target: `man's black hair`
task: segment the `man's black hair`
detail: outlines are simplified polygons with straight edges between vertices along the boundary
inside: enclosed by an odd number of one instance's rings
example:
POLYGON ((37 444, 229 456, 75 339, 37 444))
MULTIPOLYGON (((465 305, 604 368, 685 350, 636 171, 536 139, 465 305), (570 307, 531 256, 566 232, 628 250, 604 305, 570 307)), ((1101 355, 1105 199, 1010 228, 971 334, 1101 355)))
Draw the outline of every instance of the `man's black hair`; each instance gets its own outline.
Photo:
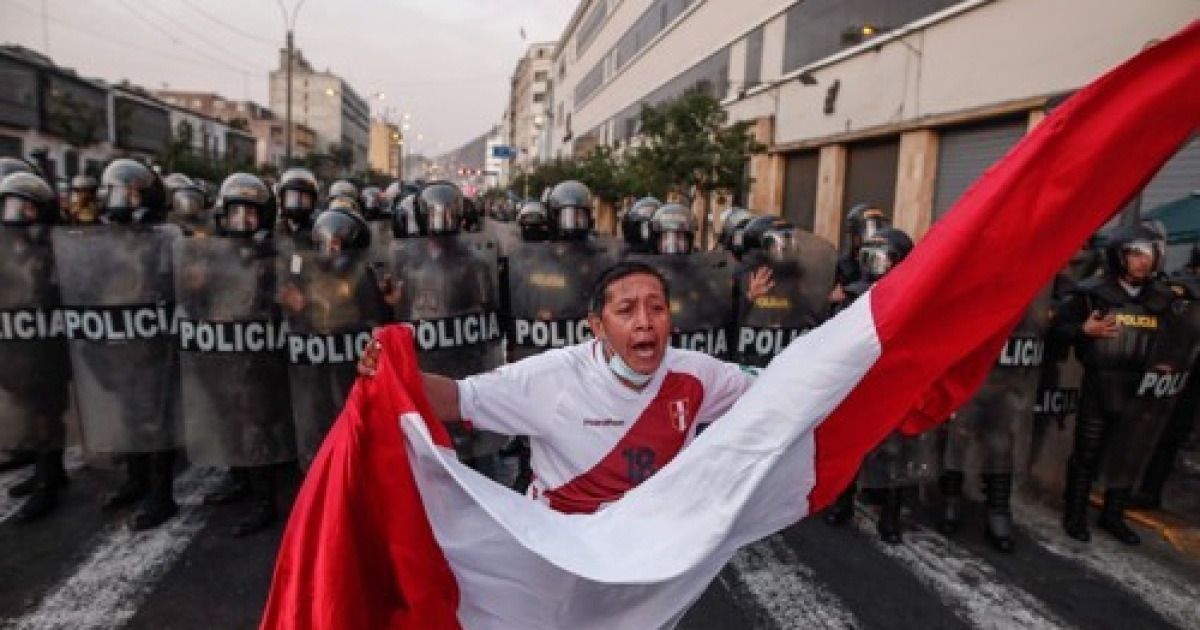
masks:
POLYGON ((588 303, 589 307, 589 313, 599 316, 607 300, 607 290, 614 283, 629 276, 639 274, 646 274, 655 277, 661 284, 665 296, 669 301, 669 285, 663 274, 650 264, 638 261, 622 261, 606 269, 599 277, 593 286, 588 303))

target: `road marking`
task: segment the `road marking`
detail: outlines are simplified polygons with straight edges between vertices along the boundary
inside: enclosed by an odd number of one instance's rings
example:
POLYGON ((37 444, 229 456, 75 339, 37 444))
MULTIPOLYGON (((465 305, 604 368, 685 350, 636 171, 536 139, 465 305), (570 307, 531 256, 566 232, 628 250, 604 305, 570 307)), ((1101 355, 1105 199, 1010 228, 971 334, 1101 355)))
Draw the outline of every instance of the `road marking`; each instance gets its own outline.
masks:
MULTIPOLYGON (((27 497, 14 498, 9 496, 9 489, 27 479, 34 473, 34 467, 31 466, 0 474, 0 525, 14 516, 23 504, 27 497)), ((69 476, 83 466, 82 448, 78 447, 71 447, 65 450, 64 465, 69 476)))
POLYGON ((216 488, 220 478, 215 470, 190 468, 176 480, 175 491, 182 508, 177 516, 158 528, 134 533, 125 524, 109 526, 98 544, 91 553, 64 582, 45 596, 34 611, 3 625, 14 630, 51 630, 64 629, 94 630, 122 627, 133 617, 155 584, 170 568, 205 525, 208 512, 201 507, 203 494, 216 488))
POLYGON ((863 626, 838 597, 823 585, 813 570, 802 563, 793 550, 778 534, 739 550, 730 561, 732 571, 722 575, 721 579, 727 590, 743 610, 752 609, 760 613, 760 618, 768 619, 775 628, 851 629, 863 626))
POLYGON ((900 563, 920 581, 936 592, 941 600, 958 616, 977 628, 1003 630, 1014 628, 1067 628, 1072 627, 1054 614, 1046 604, 1031 594, 1013 585, 985 560, 958 546, 932 530, 905 522, 904 543, 897 545, 886 544, 879 539, 874 519, 859 511, 854 520, 856 527, 865 534, 878 550, 900 563))
POLYGON ((1136 547, 1130 548, 1108 537, 1104 531, 1094 531, 1091 543, 1078 542, 1068 538, 1062 530, 1058 515, 1042 505, 1025 501, 1014 502, 1016 520, 1038 544, 1049 552, 1077 563, 1111 580, 1143 601, 1150 608, 1181 628, 1200 628, 1200 589, 1193 580, 1150 559, 1136 547))

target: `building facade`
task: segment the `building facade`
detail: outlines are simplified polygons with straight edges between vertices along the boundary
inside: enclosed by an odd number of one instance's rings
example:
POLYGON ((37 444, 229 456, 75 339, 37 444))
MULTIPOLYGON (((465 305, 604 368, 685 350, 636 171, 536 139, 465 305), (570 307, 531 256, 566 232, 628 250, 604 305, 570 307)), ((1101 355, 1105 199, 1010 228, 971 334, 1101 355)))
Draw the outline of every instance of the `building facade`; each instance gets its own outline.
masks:
POLYGON ((393 123, 378 119, 372 119, 370 129, 369 156, 369 167, 373 171, 398 178, 402 177, 401 168, 404 139, 400 128, 393 123))
MULTIPOLYGON (((159 90, 154 93, 161 100, 171 105, 203 114, 233 126, 245 129, 254 138, 253 161, 255 165, 271 165, 281 171, 287 169, 285 122, 282 117, 269 109, 253 102, 227 99, 216 93, 172 90, 159 90)), ((293 162, 301 162, 315 149, 315 135, 313 130, 303 124, 292 122, 293 162)), ((244 146, 238 150, 244 151, 244 146)))
MULTIPOLYGON (((720 98, 733 120, 751 121, 767 152, 751 160, 748 205, 755 210, 781 214, 799 226, 838 243, 843 212, 860 201, 879 204, 899 227, 919 236, 954 204, 963 191, 1064 97, 1155 40, 1169 36, 1197 17, 1195 0, 1155 0, 1136 4, 1113 0, 910 0, 804 0, 751 0, 735 3, 701 0, 587 0, 581 3, 554 51, 556 132, 550 137, 553 155, 576 155, 599 143, 619 147, 637 137, 637 118, 642 104, 659 104, 693 88, 720 98)), ((1200 182, 1200 142, 1191 142, 1147 188, 1137 206, 1150 207, 1200 182)))
MULTIPOLYGON (((329 71, 317 72, 299 51, 295 50, 290 61, 292 68, 291 108, 293 121, 313 129, 315 142, 314 153, 332 155, 346 170, 360 172, 367 169, 370 138, 370 112, 368 103, 343 79, 329 71)), ((286 120, 288 95, 287 82, 288 55, 286 50, 280 50, 280 67, 270 73, 270 108, 286 120)))
POLYGON ((527 167, 550 157, 549 144, 549 135, 553 125, 554 112, 551 108, 552 95, 551 82, 552 57, 556 44, 551 42, 531 44, 526 53, 518 62, 512 77, 509 103, 506 112, 505 128, 508 134, 508 145, 514 148, 514 164, 519 167, 527 167))

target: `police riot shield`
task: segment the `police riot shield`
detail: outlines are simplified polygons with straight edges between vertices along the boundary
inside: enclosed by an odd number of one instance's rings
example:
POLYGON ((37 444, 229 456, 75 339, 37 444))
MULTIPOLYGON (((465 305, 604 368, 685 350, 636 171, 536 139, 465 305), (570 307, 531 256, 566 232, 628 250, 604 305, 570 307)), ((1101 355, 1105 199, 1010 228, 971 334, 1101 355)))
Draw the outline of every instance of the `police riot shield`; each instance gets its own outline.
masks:
POLYGON ((865 457, 858 479, 860 486, 864 488, 894 488, 918 484, 935 478, 939 472, 936 431, 930 431, 914 436, 904 435, 895 430, 865 457))
POLYGON ((650 264, 662 273, 668 282, 672 323, 671 346, 699 351, 721 359, 731 358, 729 335, 733 321, 733 259, 727 252, 720 250, 684 255, 659 255, 639 254, 631 255, 629 259, 650 264))
POLYGON ((986 380, 974 397, 963 406, 945 426, 946 436, 944 464, 947 469, 959 471, 971 470, 986 474, 1009 474, 1026 471, 1032 434, 1034 407, 1045 349, 1045 338, 1050 316, 1051 286, 1047 285, 1033 300, 1019 324, 1015 327, 986 380))
POLYGON ((295 460, 296 452, 285 349, 286 335, 278 308, 275 277, 277 260, 273 251, 256 250, 246 241, 223 238, 186 239, 175 244, 174 263, 178 312, 178 342, 182 383, 184 440, 191 463, 219 467, 259 466, 295 460))
POLYGON ((551 348, 573 345, 593 338, 586 321, 588 297, 594 283, 604 271, 616 263, 618 259, 615 251, 590 241, 575 242, 523 242, 509 260, 510 329, 507 333, 511 357, 517 359, 534 355, 551 348))
MULTIPOLYGON (((794 246, 783 260, 769 260, 759 252, 747 253, 746 275, 764 264, 771 269, 774 286, 770 291, 747 304, 745 295, 736 296, 743 303, 739 310, 734 351, 734 355, 741 364, 764 367, 794 339, 821 324, 829 311, 829 296, 834 287, 837 258, 836 249, 827 241, 811 233, 793 230, 794 246), (756 265, 756 256, 761 263, 756 265)), ((741 292, 745 291, 745 279, 741 279, 741 292)))
MULTIPOLYGON (((407 262, 395 271, 399 289, 395 312, 397 320, 408 323, 413 327, 418 363, 422 370, 458 379, 500 367, 504 359, 496 263, 496 244, 483 233, 463 233, 441 237, 408 239, 396 242, 397 255, 407 262)), ((469 461, 497 452, 507 441, 507 437, 483 431, 455 431, 453 436, 456 448, 463 459, 469 461)))
POLYGON ((385 268, 390 264, 393 235, 390 214, 385 219, 368 221, 370 233, 371 251, 372 262, 380 269, 385 268))
POLYGON ((64 435, 63 418, 69 402, 70 361, 61 316, 58 307, 60 298, 54 276, 53 258, 47 228, 0 226, 0 368, 0 449, 35 449, 39 447, 61 446, 64 435))
POLYGON ((489 237, 498 245, 498 258, 505 259, 511 256, 513 252, 521 246, 521 239, 519 226, 514 222, 497 221, 489 217, 485 219, 483 233, 489 237))
POLYGON ((284 320, 287 329, 286 350, 298 460, 305 469, 315 456, 327 432, 341 410, 357 375, 357 362, 371 340, 372 329, 385 321, 375 282, 375 273, 369 253, 363 252, 329 255, 313 252, 303 252, 280 258, 277 275, 284 320))
POLYGON ((167 450, 182 446, 182 433, 179 429, 179 365, 175 342, 175 305, 171 255, 173 244, 183 237, 178 226, 170 224, 149 226, 100 226, 57 228, 51 236, 62 297, 63 324, 68 336, 84 446, 93 453, 131 453, 167 450))
POLYGON ((1200 348, 1200 301, 1176 299, 1170 310, 1159 316, 1159 329, 1147 359, 1145 368, 1138 377, 1135 388, 1122 410, 1120 423, 1113 427, 1102 470, 1106 486, 1110 488, 1130 488, 1135 485, 1151 458, 1162 432, 1185 388, 1200 348))

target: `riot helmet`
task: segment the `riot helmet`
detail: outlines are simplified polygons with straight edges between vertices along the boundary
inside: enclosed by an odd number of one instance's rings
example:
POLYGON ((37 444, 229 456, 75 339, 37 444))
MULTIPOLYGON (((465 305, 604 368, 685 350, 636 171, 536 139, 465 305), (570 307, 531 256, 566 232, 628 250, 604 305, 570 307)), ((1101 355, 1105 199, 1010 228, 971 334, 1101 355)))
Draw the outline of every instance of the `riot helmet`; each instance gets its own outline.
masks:
POLYGON ((588 187, 578 181, 568 180, 558 184, 551 189, 544 202, 557 235, 562 239, 569 240, 586 238, 592 228, 592 196, 588 187))
POLYGON ((156 173, 144 164, 131 159, 122 158, 113 160, 102 173, 98 194, 100 201, 102 220, 108 223, 158 223, 164 219, 166 208, 166 193, 162 181, 156 173))
POLYGON ((651 236, 650 243, 652 250, 658 254, 686 255, 693 252, 697 223, 694 213, 680 204, 668 203, 660 207, 653 215, 648 224, 651 236))
POLYGON ((416 195, 408 192, 394 207, 392 213, 392 220, 393 236, 400 239, 417 237, 421 235, 421 231, 417 221, 416 210, 416 195))
POLYGON ((371 237, 369 226, 359 214, 339 208, 322 211, 314 221, 312 232, 320 262, 336 271, 346 271, 359 254, 370 247, 371 237))
POLYGON ((319 189, 316 180, 311 171, 301 168, 293 168, 286 171, 281 175, 278 186, 279 190, 279 202, 282 216, 299 229, 305 229, 311 225, 316 206, 319 189))
POLYGON ((1109 232, 1104 248, 1104 254, 1106 270, 1114 279, 1123 279, 1134 284, 1139 284, 1160 270, 1164 258, 1165 248, 1165 240, 1161 232, 1146 224, 1120 226, 1109 232), (1137 267, 1131 265, 1130 257, 1149 257, 1149 271, 1142 278, 1137 267))
POLYGON ((273 231, 276 218, 276 206, 275 199, 269 187, 257 176, 246 173, 236 173, 227 177, 221 185, 214 214, 218 234, 222 236, 235 237, 250 237, 261 231, 268 232, 273 231))
POLYGON ((363 216, 369 221, 378 220, 382 218, 384 211, 384 206, 383 193, 380 188, 374 186, 365 187, 361 192, 360 200, 363 216))
POLYGON ((857 247, 880 230, 889 227, 890 222, 882 210, 870 204, 861 203, 855 205, 848 211, 844 221, 845 232, 850 239, 851 248, 857 247))
POLYGON ((461 223, 461 229, 465 232, 479 232, 482 228, 482 217, 477 203, 469 197, 464 197, 463 202, 463 211, 461 223))
POLYGON ((771 260, 780 261, 786 259, 795 247, 794 226, 785 220, 775 215, 760 215, 747 222, 741 237, 744 251, 756 250, 762 252, 771 260))
POLYGON ((464 203, 462 193, 454 184, 447 182, 434 182, 425 186, 416 198, 416 215, 419 228, 423 235, 455 234, 459 231, 463 219, 464 203))
POLYGON ((5 176, 0 182, 0 224, 7 226, 25 227, 35 225, 51 225, 60 222, 59 205, 56 193, 43 178, 31 172, 18 171, 5 176))
POLYGON ((327 194, 327 199, 331 201, 339 197, 344 197, 352 200, 356 203, 358 203, 360 195, 358 187, 350 181, 342 179, 334 182, 330 185, 327 194))
POLYGON ((649 228, 648 223, 655 213, 662 205, 661 201, 653 197, 648 196, 638 200, 621 216, 621 224, 622 236, 632 249, 636 251, 643 251, 648 248, 649 228))
POLYGON ((381 199, 384 211, 389 213, 394 209, 404 192, 401 182, 397 180, 389 184, 383 191, 381 195, 381 199))
POLYGON ((538 201, 527 201, 517 215, 516 222, 520 230, 522 241, 533 242, 548 241, 553 239, 553 227, 550 221, 550 216, 544 205, 538 201))
POLYGON ((93 176, 79 175, 71 179, 66 208, 69 221, 76 224, 89 224, 94 223, 98 220, 97 211, 97 198, 98 182, 93 176))
POLYGON ((906 258, 913 248, 913 243, 910 237, 904 231, 894 228, 882 228, 868 238, 864 239, 858 253, 858 261, 864 279, 870 281, 877 281, 906 258))
POLYGON ((26 172, 41 176, 39 170, 31 164, 23 159, 11 157, 0 157, 0 180, 8 175, 18 172, 26 172))
POLYGON ((743 229, 754 218, 754 214, 744 208, 732 207, 725 210, 719 215, 718 224, 719 228, 718 241, 720 245, 735 255, 740 255, 745 252, 743 229))

